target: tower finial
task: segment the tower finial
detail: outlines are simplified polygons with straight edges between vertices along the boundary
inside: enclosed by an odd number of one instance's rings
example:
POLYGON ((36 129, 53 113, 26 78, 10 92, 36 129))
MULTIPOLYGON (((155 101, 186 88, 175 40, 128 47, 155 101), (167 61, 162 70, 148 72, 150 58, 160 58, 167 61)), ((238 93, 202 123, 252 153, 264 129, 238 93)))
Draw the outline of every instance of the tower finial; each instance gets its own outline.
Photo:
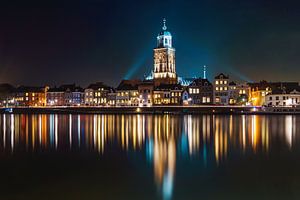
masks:
POLYGON ((166 21, 165 17, 164 19, 163 17, 163 27, 162 28, 164 31, 167 30, 166 21))
POLYGON ((203 70, 203 78, 206 79, 206 65, 204 65, 203 70))

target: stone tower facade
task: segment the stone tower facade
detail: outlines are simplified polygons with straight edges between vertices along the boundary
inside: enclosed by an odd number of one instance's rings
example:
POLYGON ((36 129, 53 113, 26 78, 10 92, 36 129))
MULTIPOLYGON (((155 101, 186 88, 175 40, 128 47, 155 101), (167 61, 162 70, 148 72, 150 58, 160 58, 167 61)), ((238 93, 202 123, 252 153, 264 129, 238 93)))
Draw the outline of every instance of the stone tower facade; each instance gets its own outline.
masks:
POLYGON ((162 84, 176 84, 177 82, 177 78, 175 60, 175 50, 172 46, 172 37, 171 33, 167 30, 166 24, 166 20, 164 18, 163 23, 163 25, 162 30, 157 37, 157 46, 154 50, 154 62, 153 79, 156 86, 162 84))

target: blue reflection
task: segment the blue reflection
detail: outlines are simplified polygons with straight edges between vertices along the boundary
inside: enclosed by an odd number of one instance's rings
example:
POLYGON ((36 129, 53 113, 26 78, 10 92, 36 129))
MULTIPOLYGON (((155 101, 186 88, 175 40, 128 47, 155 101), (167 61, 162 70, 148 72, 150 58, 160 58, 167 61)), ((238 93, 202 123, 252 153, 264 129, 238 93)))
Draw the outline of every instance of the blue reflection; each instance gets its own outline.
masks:
POLYGON ((148 140, 146 140, 146 156, 148 161, 151 162, 152 162, 153 158, 153 147, 154 149, 153 139, 151 138, 148 140))

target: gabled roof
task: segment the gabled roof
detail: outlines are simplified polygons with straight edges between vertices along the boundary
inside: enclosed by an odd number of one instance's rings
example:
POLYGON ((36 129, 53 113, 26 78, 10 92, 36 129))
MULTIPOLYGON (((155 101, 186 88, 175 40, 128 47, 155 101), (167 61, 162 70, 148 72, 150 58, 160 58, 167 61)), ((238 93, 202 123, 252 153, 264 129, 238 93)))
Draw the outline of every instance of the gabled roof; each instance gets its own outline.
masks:
POLYGON ((89 89, 98 90, 102 88, 105 90, 111 90, 112 87, 111 87, 107 85, 102 82, 95 82, 97 83, 93 83, 89 85, 86 89, 89 89))
POLYGON ((209 81, 208 79, 196 78, 198 79, 193 80, 191 84, 188 86, 212 86, 212 85, 209 81))
POLYGON ((74 85, 76 84, 64 84, 66 85, 62 85, 59 87, 50 88, 48 91, 49 92, 83 92, 83 89, 79 86, 74 85))
POLYGON ((20 93, 29 92, 33 92, 38 93, 45 92, 45 87, 41 87, 27 86, 20 86, 16 88, 15 91, 15 92, 20 93))
POLYGON ((62 92, 66 91, 62 88, 58 87, 53 87, 55 88, 48 88, 50 89, 46 92, 62 92))
POLYGON ((229 86, 236 86, 237 84, 233 81, 232 80, 229 84, 229 86))
POLYGON ((229 79, 229 76, 226 75, 222 73, 218 74, 220 75, 215 76, 215 79, 229 79))
POLYGON ((261 82, 249 83, 247 84, 252 88, 262 90, 266 89, 268 87, 272 89, 272 90, 283 89, 285 89, 289 94, 289 91, 295 90, 299 90, 299 86, 298 82, 275 82, 259 81, 261 82))
POLYGON ((138 90, 138 86, 141 82, 142 81, 138 79, 136 80, 122 80, 121 82, 116 89, 117 90, 138 90))

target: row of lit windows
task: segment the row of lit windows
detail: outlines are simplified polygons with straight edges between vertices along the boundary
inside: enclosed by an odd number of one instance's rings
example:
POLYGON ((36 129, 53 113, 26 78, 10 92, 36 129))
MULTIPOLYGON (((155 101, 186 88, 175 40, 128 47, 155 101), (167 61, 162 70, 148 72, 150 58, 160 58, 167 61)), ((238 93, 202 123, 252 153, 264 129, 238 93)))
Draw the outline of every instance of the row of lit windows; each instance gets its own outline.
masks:
POLYGON ((171 96, 173 97, 174 96, 181 96, 181 93, 179 92, 171 92, 171 96))
MULTIPOLYGON (((290 97, 286 96, 282 96, 282 100, 288 100, 289 98, 290 97)), ((290 98, 292 101, 294 101, 294 99, 295 99, 296 103, 298 102, 298 98, 292 98, 290 98)), ((276 96, 275 99, 275 100, 279 100, 280 98, 280 96, 276 96)), ((273 100, 273 97, 271 96, 270 95, 269 100, 273 100)))
POLYGON ((216 91, 224 91, 222 90, 227 91, 229 89, 226 87, 222 88, 224 87, 216 87, 216 91))
POLYGON ((202 102, 205 103, 210 103, 211 101, 210 97, 202 97, 202 102))
POLYGON ((223 84, 227 84, 228 83, 225 79, 224 81, 222 80, 218 81, 220 80, 216 80, 215 83, 216 85, 223 84))
MULTIPOLYGON (((129 94, 129 92, 119 92, 118 91, 117 96, 128 96, 129 94)), ((138 94, 138 92, 131 92, 132 97, 133 96, 137 96, 138 94)))
MULTIPOLYGON (((148 93, 147 98, 150 99, 151 97, 150 93, 149 95, 148 93)), ((143 95, 140 95, 141 100, 143 97, 143 95)), ((144 97, 145 97, 145 96, 144 95, 144 97)))
POLYGON ((246 90, 239 90, 239 94, 246 94, 246 90))
POLYGON ((192 94, 199 94, 200 91, 199 88, 189 88, 189 93, 192 94))
MULTIPOLYGON (((18 97, 20 98, 16 98, 16 101, 24 101, 24 97, 18 97)), ((33 97, 30 99, 33 101, 37 100, 36 101, 40 100, 38 99, 40 98, 33 97)), ((25 101, 29 101, 29 97, 25 97, 25 101)))

